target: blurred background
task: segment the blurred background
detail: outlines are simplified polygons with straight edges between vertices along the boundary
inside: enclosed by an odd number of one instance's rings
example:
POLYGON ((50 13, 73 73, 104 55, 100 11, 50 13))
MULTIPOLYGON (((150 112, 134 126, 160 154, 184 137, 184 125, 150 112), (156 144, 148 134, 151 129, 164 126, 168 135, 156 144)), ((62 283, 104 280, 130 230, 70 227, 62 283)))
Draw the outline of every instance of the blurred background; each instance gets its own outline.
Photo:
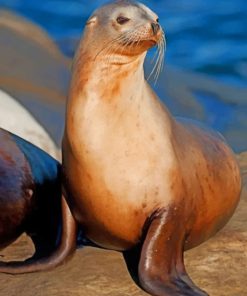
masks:
MULTIPOLYGON (((231 83, 242 86, 246 86, 247 76, 247 9, 246 0, 155 0, 151 1, 142 1, 156 12, 159 16, 160 22, 165 30, 167 41, 166 63, 171 64, 186 69, 208 74, 215 78, 231 83)), ((80 0, 45 0, 41 1, 25 0, 0 0, 0 4, 2 8, 11 9, 31 19, 46 29, 51 35, 66 55, 73 56, 74 50, 81 33, 86 20, 93 10, 107 1, 101 0, 90 1, 80 0)))
MULTIPOLYGON (((166 33, 167 45, 164 73, 155 87, 159 95, 167 104, 175 114, 189 116, 203 121, 222 132, 237 152, 242 151, 247 147, 247 136, 243 134, 247 129, 246 108, 247 56, 247 9, 246 0, 164 0, 148 1, 144 0, 143 2, 156 12, 166 33), (199 104, 204 110, 203 115, 194 105, 199 104), (237 125, 238 132, 229 129, 233 124, 237 125), (190 95, 182 91, 183 88, 189 91, 190 95), (175 93, 180 85, 181 93, 175 93), (168 81, 165 88, 163 84, 163 80, 168 81), (192 100, 196 101, 191 105, 192 100)), ((93 10, 107 1, 101 0, 90 1, 78 0, 44 0, 40 1, 26 0, 0 0, 0 8, 15 11, 43 27, 50 35, 64 54, 69 57, 73 57, 74 52, 86 20, 93 10)))

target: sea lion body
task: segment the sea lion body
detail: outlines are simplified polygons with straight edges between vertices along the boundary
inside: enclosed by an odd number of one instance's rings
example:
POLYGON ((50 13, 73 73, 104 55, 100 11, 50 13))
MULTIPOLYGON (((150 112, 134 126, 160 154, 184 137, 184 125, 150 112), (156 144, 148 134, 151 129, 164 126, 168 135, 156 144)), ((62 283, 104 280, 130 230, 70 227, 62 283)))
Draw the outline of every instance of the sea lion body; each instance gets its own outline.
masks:
POLYGON ((61 188, 61 180, 60 176, 61 168, 60 164, 54 159, 38 148, 19 137, 0 128, 0 206, 1 210, 0 221, 0 247, 4 247, 13 241, 24 231, 30 232, 34 238, 35 236, 34 232, 45 237, 45 232, 50 244, 49 248, 53 248, 56 242, 58 225, 61 220, 60 210, 61 188), (53 243, 50 241, 53 236, 53 243))
MULTIPOLYGON (((156 135, 161 132, 165 133, 165 126, 159 127, 159 122, 150 120, 152 116, 149 116, 150 108, 145 109, 149 118, 149 133, 143 123, 148 119, 135 117, 137 122, 133 122, 133 115, 135 115, 137 106, 127 106, 125 115, 120 113, 122 106, 118 109, 117 103, 98 104, 95 108, 91 107, 90 99, 84 113, 80 106, 74 107, 79 116, 90 118, 89 122, 85 121, 73 132, 73 136, 76 140, 83 135, 83 143, 77 151, 79 155, 64 154, 64 170, 69 179, 74 204, 72 208, 76 218, 86 231, 87 237, 104 247, 120 250, 125 250, 136 244, 140 239, 145 221, 152 212, 161 207, 169 205, 172 199, 169 172, 174 166, 176 159, 167 137, 160 138, 156 135), (171 156, 169 160, 161 161, 159 150, 171 156), (106 119, 113 112, 109 122, 104 123, 102 117, 106 119), (80 159, 80 155, 85 153, 85 157, 80 159), (120 116, 125 116, 124 122, 120 116)), ((75 121, 77 115, 73 114, 75 121)), ((141 108, 145 108, 144 103, 141 108)))
MULTIPOLYGON (((132 247, 140 240, 145 222, 157 209, 180 206, 185 207, 185 215, 193 216, 193 225, 188 226, 188 248, 198 244, 212 235, 229 219, 238 202, 240 187, 239 170, 231 150, 217 133, 200 128, 190 123, 183 124, 175 119, 161 103, 144 79, 143 64, 145 53, 132 60, 127 56, 126 61, 118 57, 110 64, 106 57, 95 61, 89 41, 95 34, 95 27, 88 26, 78 52, 71 85, 70 97, 68 103, 66 129, 63 144, 63 164, 68 184, 68 192, 72 194, 69 200, 76 220, 85 228, 88 237, 101 246, 121 250, 125 250, 132 247)), ((157 17, 147 11, 149 19, 157 17)), ((131 7, 137 10, 141 8, 131 7)))
POLYGON ((102 247, 124 251, 129 250, 138 245, 142 245, 138 266, 138 275, 141 286, 152 295, 207 295, 192 283, 185 271, 182 254, 184 250, 198 245, 216 233, 229 220, 239 200, 241 184, 239 168, 231 150, 219 134, 188 121, 175 119, 157 97, 144 78, 143 64, 147 50, 155 44, 162 48, 161 44, 163 33, 157 21, 158 16, 143 5, 130 1, 118 1, 100 8, 89 19, 75 58, 67 107, 66 124, 63 142, 63 172, 67 198, 71 210, 76 220, 83 228, 87 237, 102 247))
POLYGON ((35 248, 35 252, 33 256, 25 261, 13 262, 0 262, 0 271, 10 273, 22 273, 49 269, 63 262, 75 248, 76 241, 76 236, 73 234, 73 241, 69 244, 71 249, 61 248, 61 244, 70 239, 69 233, 66 238, 62 234, 61 225, 66 226, 66 219, 70 219, 64 213, 66 206, 61 207, 63 204, 62 198, 61 173, 61 164, 39 148, 19 137, 5 130, 0 128, 0 208, 1 212, 0 219, 0 249, 4 248, 17 239, 25 231, 33 241, 35 248))
MULTIPOLYGON (((221 138, 216 134, 191 125, 183 126, 177 122, 169 122, 170 128, 170 133, 166 137, 167 121, 159 125, 162 119, 158 115, 162 110, 157 102, 153 116, 155 122, 151 122, 150 117, 142 118, 136 116, 134 122, 131 120, 116 124, 119 115, 115 108, 111 118, 112 126, 107 126, 102 133, 103 141, 97 132, 97 139, 94 139, 95 131, 103 126, 98 112, 87 114, 95 124, 82 124, 77 129, 76 139, 83 138, 84 145, 80 145, 80 153, 88 152, 81 163, 77 155, 64 160, 64 167, 67 175, 72 176, 69 180, 73 199, 72 204, 72 210, 77 220, 84 228, 87 236, 96 243, 104 247, 123 251, 132 247, 140 241, 145 223, 152 213, 161 208, 180 207, 184 208, 184 216, 193 216, 193 226, 188 224, 188 230, 190 234, 187 239, 186 248, 196 246, 216 233, 228 220, 237 205, 240 185, 239 180, 239 170, 232 152, 221 138), (93 148, 97 146, 97 152, 93 148), (158 136, 163 133, 163 137, 158 136), (94 140, 98 142, 96 146, 94 140)), ((111 106, 107 106, 106 118, 110 113, 111 106)), ((142 108, 146 108, 145 104, 142 99, 142 108)), ((80 111, 82 117, 82 108, 75 108, 80 111)), ((129 107, 126 112, 131 112, 129 107)))

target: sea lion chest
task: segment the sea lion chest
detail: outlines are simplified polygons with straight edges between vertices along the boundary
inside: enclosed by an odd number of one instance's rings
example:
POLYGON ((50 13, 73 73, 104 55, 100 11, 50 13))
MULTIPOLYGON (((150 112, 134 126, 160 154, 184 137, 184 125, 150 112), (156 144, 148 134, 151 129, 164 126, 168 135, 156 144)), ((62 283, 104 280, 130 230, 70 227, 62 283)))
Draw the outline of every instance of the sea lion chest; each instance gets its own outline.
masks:
POLYGON ((91 100, 74 109, 73 120, 80 122, 80 126, 71 129, 69 134, 74 136, 64 140, 69 142, 70 152, 65 154, 64 161, 65 171, 74 172, 68 176, 69 191, 72 195, 72 209, 76 218, 84 227, 89 238, 104 246, 121 249, 134 245, 140 239, 145 221, 156 209, 169 205, 173 196, 171 188, 171 176, 176 170, 176 161, 167 129, 170 121, 160 116, 163 111, 158 102, 152 102, 144 99, 139 101, 128 102, 128 107, 125 103, 113 102, 100 104, 96 101, 91 100))

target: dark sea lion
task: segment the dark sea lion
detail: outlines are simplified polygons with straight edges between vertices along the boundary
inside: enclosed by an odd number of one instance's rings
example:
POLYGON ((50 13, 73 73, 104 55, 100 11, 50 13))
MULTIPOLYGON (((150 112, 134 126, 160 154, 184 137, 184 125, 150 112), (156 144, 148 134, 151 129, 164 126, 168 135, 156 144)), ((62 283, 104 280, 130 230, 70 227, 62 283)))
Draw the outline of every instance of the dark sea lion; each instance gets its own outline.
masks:
POLYGON ((5 268, 12 267, 12 273, 29 272, 30 268, 34 271, 46 270, 55 266, 63 262, 75 250, 75 236, 73 227, 71 228, 73 235, 67 230, 66 223, 70 221, 70 210, 65 205, 61 214, 61 202, 63 202, 61 191, 61 165, 54 159, 46 153, 37 147, 17 136, 5 130, 0 129, 0 209, 1 213, 0 218, 0 248, 3 249, 19 237, 24 231, 30 236, 35 246, 35 254, 24 262, 13 262, 5 263, 1 262, 0 267, 5 268), (61 220, 63 220, 63 230, 61 234, 61 220), (71 240, 70 244, 67 240, 71 240))
MULTIPOLYGON (((122 251, 131 270, 136 273, 137 280, 141 287, 152 295, 161 296, 198 296, 207 294, 195 286, 187 274, 183 263, 183 252, 205 241, 222 228, 232 215, 239 199, 241 184, 239 168, 232 152, 220 135, 191 121, 175 119, 157 97, 144 78, 143 64, 147 50, 158 43, 162 57, 163 32, 158 22, 157 15, 144 5, 130 1, 118 1, 106 5, 95 12, 89 20, 75 58, 67 108, 65 131, 63 141, 63 182, 67 201, 76 221, 84 230, 89 239, 102 247, 122 251)), ((75 240, 76 227, 72 218, 64 224, 75 240)), ((10 267, 5 268, 1 267, 0 271, 7 272, 16 271, 10 267)), ((73 243, 73 238, 68 240, 68 246, 73 243)), ((62 211, 67 205, 63 201, 62 211)), ((158 71, 161 65, 157 62, 158 71)))
POLYGON ((130 1, 118 1, 102 7, 94 13, 88 22, 75 58, 69 96, 67 104, 66 124, 63 142, 63 161, 64 183, 67 193, 67 201, 76 220, 83 228, 87 237, 102 247, 126 252, 138 246, 136 269, 140 286, 152 295, 160 296, 171 295, 208 295, 193 284, 186 272, 183 260, 183 252, 202 243, 223 227, 232 215, 239 200, 241 184, 239 169, 233 153, 219 134, 188 120, 175 119, 157 97, 144 78, 143 63, 148 49, 158 44, 162 56, 163 32, 158 22, 158 16, 144 5, 130 1))

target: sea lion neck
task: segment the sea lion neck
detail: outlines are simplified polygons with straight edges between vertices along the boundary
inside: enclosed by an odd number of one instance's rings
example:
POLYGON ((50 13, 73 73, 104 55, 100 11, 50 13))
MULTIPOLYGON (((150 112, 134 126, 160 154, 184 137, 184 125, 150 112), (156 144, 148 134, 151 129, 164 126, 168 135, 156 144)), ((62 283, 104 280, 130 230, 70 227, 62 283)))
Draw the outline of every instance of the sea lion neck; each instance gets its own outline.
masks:
POLYGON ((69 97, 72 99, 80 98, 82 100, 93 98, 103 101, 108 101, 132 98, 133 92, 137 98, 137 92, 142 92, 142 89, 145 84, 143 64, 146 53, 139 55, 132 56, 130 55, 124 55, 116 53, 110 55, 102 53, 95 56, 92 52, 78 51, 73 68, 73 77, 72 77, 70 93, 69 97), (136 88, 136 80, 139 84, 138 91, 136 88))

